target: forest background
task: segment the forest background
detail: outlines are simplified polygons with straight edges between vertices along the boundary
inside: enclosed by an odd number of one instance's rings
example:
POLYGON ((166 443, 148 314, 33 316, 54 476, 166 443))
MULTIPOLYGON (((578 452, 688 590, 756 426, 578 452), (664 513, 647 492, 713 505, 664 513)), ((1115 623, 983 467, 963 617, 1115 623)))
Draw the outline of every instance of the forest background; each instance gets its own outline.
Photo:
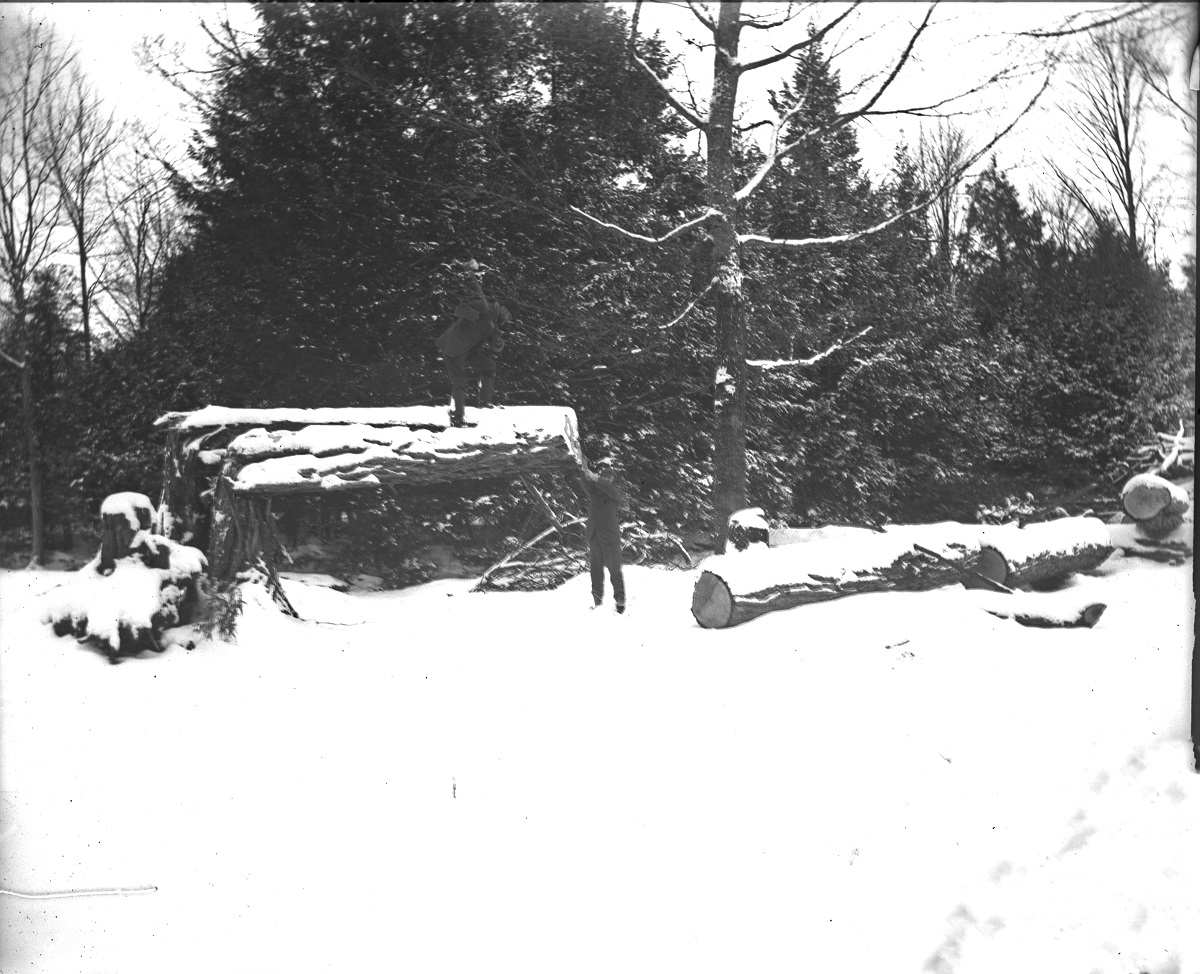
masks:
MULTIPOLYGON (((627 58, 629 7, 559 4, 261 5, 252 31, 213 22, 210 61, 201 74, 174 72, 161 51, 146 60, 189 92, 201 121, 184 154, 144 126, 119 125, 70 54, 36 19, 4 18, 0 47, 36 58, 5 58, 3 183, 43 209, 1 207, 0 527, 12 562, 85 543, 101 498, 122 489, 158 496, 162 457, 151 423, 164 412, 205 406, 382 406, 446 402, 449 389, 434 343, 463 292, 462 262, 473 257, 488 268, 485 286, 517 319, 500 358, 500 402, 570 404, 579 414, 585 453, 617 451, 627 471, 632 539, 679 536, 694 550, 712 543, 714 313, 710 238, 700 229, 652 247, 603 230, 576 211, 657 236, 707 206, 704 158, 657 82, 627 58), (44 118, 27 112, 32 89, 44 90, 44 118)), ((1003 166, 1004 142, 952 179, 977 145, 949 109, 918 112, 919 137, 897 146, 884 176, 867 173, 853 125, 836 124, 863 88, 841 77, 835 38, 810 35, 769 102, 790 117, 783 133, 827 132, 775 166, 746 206, 747 219, 778 237, 824 236, 879 224, 932 194, 935 203, 841 245, 743 255, 746 376, 747 497, 777 520, 799 525, 984 518, 1030 493, 1046 504, 1084 487, 1119 482, 1133 448, 1159 430, 1190 429, 1195 409, 1195 256, 1170 267, 1157 246, 1164 202, 1187 174, 1147 166, 1143 119, 1170 118, 1195 149, 1195 100, 1179 100, 1165 41, 1195 28, 1177 5, 1118 4, 1111 24, 1060 37, 1058 80, 1086 99, 1090 90, 1133 124, 1109 140, 1102 125, 1077 132, 1096 169, 1049 165, 1047 178, 1021 192, 1003 166), (1132 178, 1105 182, 1110 151, 1132 178)), ((523 487, 497 482, 423 494, 400 490, 296 504, 281 510, 287 544, 338 539, 338 566, 411 582, 437 571, 429 547, 451 545, 455 558, 484 560, 533 530, 523 487)), ((668 78, 682 56, 668 38, 642 35, 637 51, 654 73, 668 78)), ((738 177, 749 180, 769 150, 749 127, 733 146, 738 177)), ((578 505, 560 484, 545 483, 553 504, 578 505)))

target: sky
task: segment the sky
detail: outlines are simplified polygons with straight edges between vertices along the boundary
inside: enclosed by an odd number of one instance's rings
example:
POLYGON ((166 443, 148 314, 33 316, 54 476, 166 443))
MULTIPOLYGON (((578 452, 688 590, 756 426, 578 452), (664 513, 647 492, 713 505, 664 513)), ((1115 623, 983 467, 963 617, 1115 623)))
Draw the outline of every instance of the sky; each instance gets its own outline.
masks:
MULTIPOLYGON (((194 125, 194 116, 171 85, 146 71, 137 54, 145 39, 158 39, 163 50, 176 49, 190 67, 204 67, 209 43, 199 24, 228 16, 235 27, 252 32, 257 18, 251 6, 243 3, 36 3, 0 7, 0 18, 22 8, 51 23, 79 52, 81 63, 104 97, 123 115, 144 121, 181 150, 194 125)), ((954 106, 965 113, 953 120, 981 145, 1018 113, 1041 83, 1042 75, 1033 70, 1045 49, 1012 36, 1016 31, 1057 26, 1070 13, 1111 8, 1108 4, 951 2, 939 6, 907 65, 879 107, 906 107, 969 89, 1007 64, 1028 64, 1032 70, 1013 84, 995 86, 954 106)), ((1064 110, 1071 69, 1060 66, 1046 97, 996 149, 1000 164, 1023 192, 1048 179, 1047 157, 1069 169, 1079 160, 1064 110)), ((851 48, 835 60, 844 88, 892 63, 926 10, 926 4, 867 2, 831 37, 827 49, 851 48)), ((1165 170, 1160 184, 1173 198, 1159 250, 1177 265, 1184 252, 1195 254, 1195 151, 1178 122, 1154 117, 1146 126, 1152 168, 1165 170)), ((651 3, 642 8, 642 31, 660 33, 671 50, 685 52, 671 85, 682 92, 689 78, 702 98, 711 78, 711 51, 688 45, 705 40, 705 31, 683 4, 651 3)), ((916 142, 920 130, 916 119, 899 116, 857 126, 864 165, 877 176, 886 170, 898 141, 916 142)), ((745 77, 740 93, 746 122, 770 116, 765 92, 784 80, 787 62, 745 77)), ((743 56, 758 57, 803 35, 809 19, 805 15, 776 31, 743 30, 743 56)), ((1175 64, 1177 92, 1184 93, 1193 42, 1181 37, 1169 54, 1175 64)), ((787 9, 785 4, 748 4, 746 10, 760 16, 787 9)), ((845 3, 824 3, 817 22, 822 23, 844 9, 845 3)), ((632 10, 632 3, 612 4, 632 10)))

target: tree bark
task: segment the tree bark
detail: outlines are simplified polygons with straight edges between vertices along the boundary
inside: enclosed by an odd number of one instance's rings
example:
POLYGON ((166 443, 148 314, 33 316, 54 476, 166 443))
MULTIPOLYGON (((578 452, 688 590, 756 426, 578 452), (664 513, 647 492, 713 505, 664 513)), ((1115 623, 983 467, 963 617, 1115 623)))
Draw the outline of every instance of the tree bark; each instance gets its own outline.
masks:
POLYGON ((31 529, 31 565, 38 566, 44 563, 45 550, 44 497, 40 443, 37 430, 31 361, 28 352, 21 370, 21 386, 22 416, 26 442, 29 478, 31 529))
POLYGON ((724 552, 730 514, 746 507, 746 361, 742 292, 743 278, 737 238, 738 233, 733 141, 739 74, 737 62, 740 36, 740 2, 721 3, 715 34, 714 76, 707 132, 709 205, 720 214, 711 227, 715 289, 714 438, 712 498, 713 510, 713 531, 717 553, 724 552))
POLYGON ((1024 626, 1036 628, 1093 628, 1108 607, 1103 603, 1082 602, 1076 597, 1066 599, 1054 594, 1015 593, 1011 595, 999 593, 977 592, 972 594, 980 608, 994 616, 1005 619, 1010 619, 1024 626))
POLYGON ((704 565, 693 592, 692 613, 704 628, 723 628, 740 624, 769 612, 866 592, 927 590, 961 581, 965 573, 979 568, 979 528, 947 522, 928 525, 889 526, 884 532, 864 532, 860 535, 837 533, 830 536, 775 549, 755 550, 710 558, 704 565), (913 549, 917 543, 941 555, 943 560, 913 549))

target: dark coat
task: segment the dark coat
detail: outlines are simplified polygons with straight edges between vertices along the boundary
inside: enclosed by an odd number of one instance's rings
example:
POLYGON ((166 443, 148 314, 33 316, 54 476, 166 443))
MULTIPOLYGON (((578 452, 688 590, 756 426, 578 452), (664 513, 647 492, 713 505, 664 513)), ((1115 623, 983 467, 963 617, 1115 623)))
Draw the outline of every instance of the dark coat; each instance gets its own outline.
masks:
POLYGON ((463 302, 455 311, 455 321, 437 338, 436 345, 446 358, 468 355, 471 350, 489 341, 495 349, 502 346, 502 327, 512 319, 509 313, 500 303, 481 297, 474 297, 463 302))
POLYGON ((588 500, 587 534, 589 546, 620 552, 621 543, 618 512, 627 507, 627 500, 622 490, 613 480, 594 473, 586 468, 581 471, 582 484, 588 500))

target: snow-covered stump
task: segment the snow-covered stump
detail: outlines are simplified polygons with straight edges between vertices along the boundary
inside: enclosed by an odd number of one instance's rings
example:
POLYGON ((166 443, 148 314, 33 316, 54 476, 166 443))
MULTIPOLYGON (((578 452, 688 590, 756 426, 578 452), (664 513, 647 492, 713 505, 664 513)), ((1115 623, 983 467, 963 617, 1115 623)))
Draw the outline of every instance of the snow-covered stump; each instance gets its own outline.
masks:
POLYGON ((102 505, 104 534, 100 553, 48 596, 42 619, 59 636, 71 635, 102 647, 111 663, 146 650, 161 652, 166 648, 160 639, 164 630, 190 621, 199 599, 198 582, 206 567, 205 556, 198 550, 149 531, 152 508, 144 494, 112 494, 102 505))
MULTIPOLYGON (((1101 520, 1091 517, 1071 517, 1029 524, 1020 528, 1010 525, 985 529, 982 538, 979 573, 989 579, 1012 588, 1046 584, 1072 573, 1091 570, 1099 566, 1113 551, 1108 528, 1101 520)), ((980 580, 969 578, 964 581, 968 588, 980 588, 986 584, 980 580)))
POLYGON ((736 551, 744 551, 754 546, 769 547, 769 526, 762 508, 748 508, 732 513, 728 520, 728 542, 736 551))
POLYGON ((777 548, 754 549, 707 559, 693 591, 692 612, 698 623, 704 628, 723 628, 738 625, 765 613, 862 593, 887 590, 922 591, 960 582, 967 572, 978 570, 980 550, 979 526, 945 522, 926 525, 892 525, 881 531, 848 528, 835 530, 822 537, 815 531, 812 540, 777 548), (918 544, 940 555, 940 559, 913 549, 918 544))
POLYGON ((1161 537, 1169 534, 1181 526, 1190 507, 1190 498, 1184 488, 1154 473, 1143 473, 1134 476, 1124 486, 1121 497, 1122 506, 1126 513, 1137 522, 1142 532, 1150 537, 1161 537))
MULTIPOLYGON (((144 538, 151 529, 155 515, 155 509, 146 495, 133 492, 124 492, 107 496, 101 507, 101 526, 100 571, 106 574, 112 571, 116 561, 129 555, 137 539, 144 538)), ((153 567, 165 567, 165 564, 158 564, 153 567)))

